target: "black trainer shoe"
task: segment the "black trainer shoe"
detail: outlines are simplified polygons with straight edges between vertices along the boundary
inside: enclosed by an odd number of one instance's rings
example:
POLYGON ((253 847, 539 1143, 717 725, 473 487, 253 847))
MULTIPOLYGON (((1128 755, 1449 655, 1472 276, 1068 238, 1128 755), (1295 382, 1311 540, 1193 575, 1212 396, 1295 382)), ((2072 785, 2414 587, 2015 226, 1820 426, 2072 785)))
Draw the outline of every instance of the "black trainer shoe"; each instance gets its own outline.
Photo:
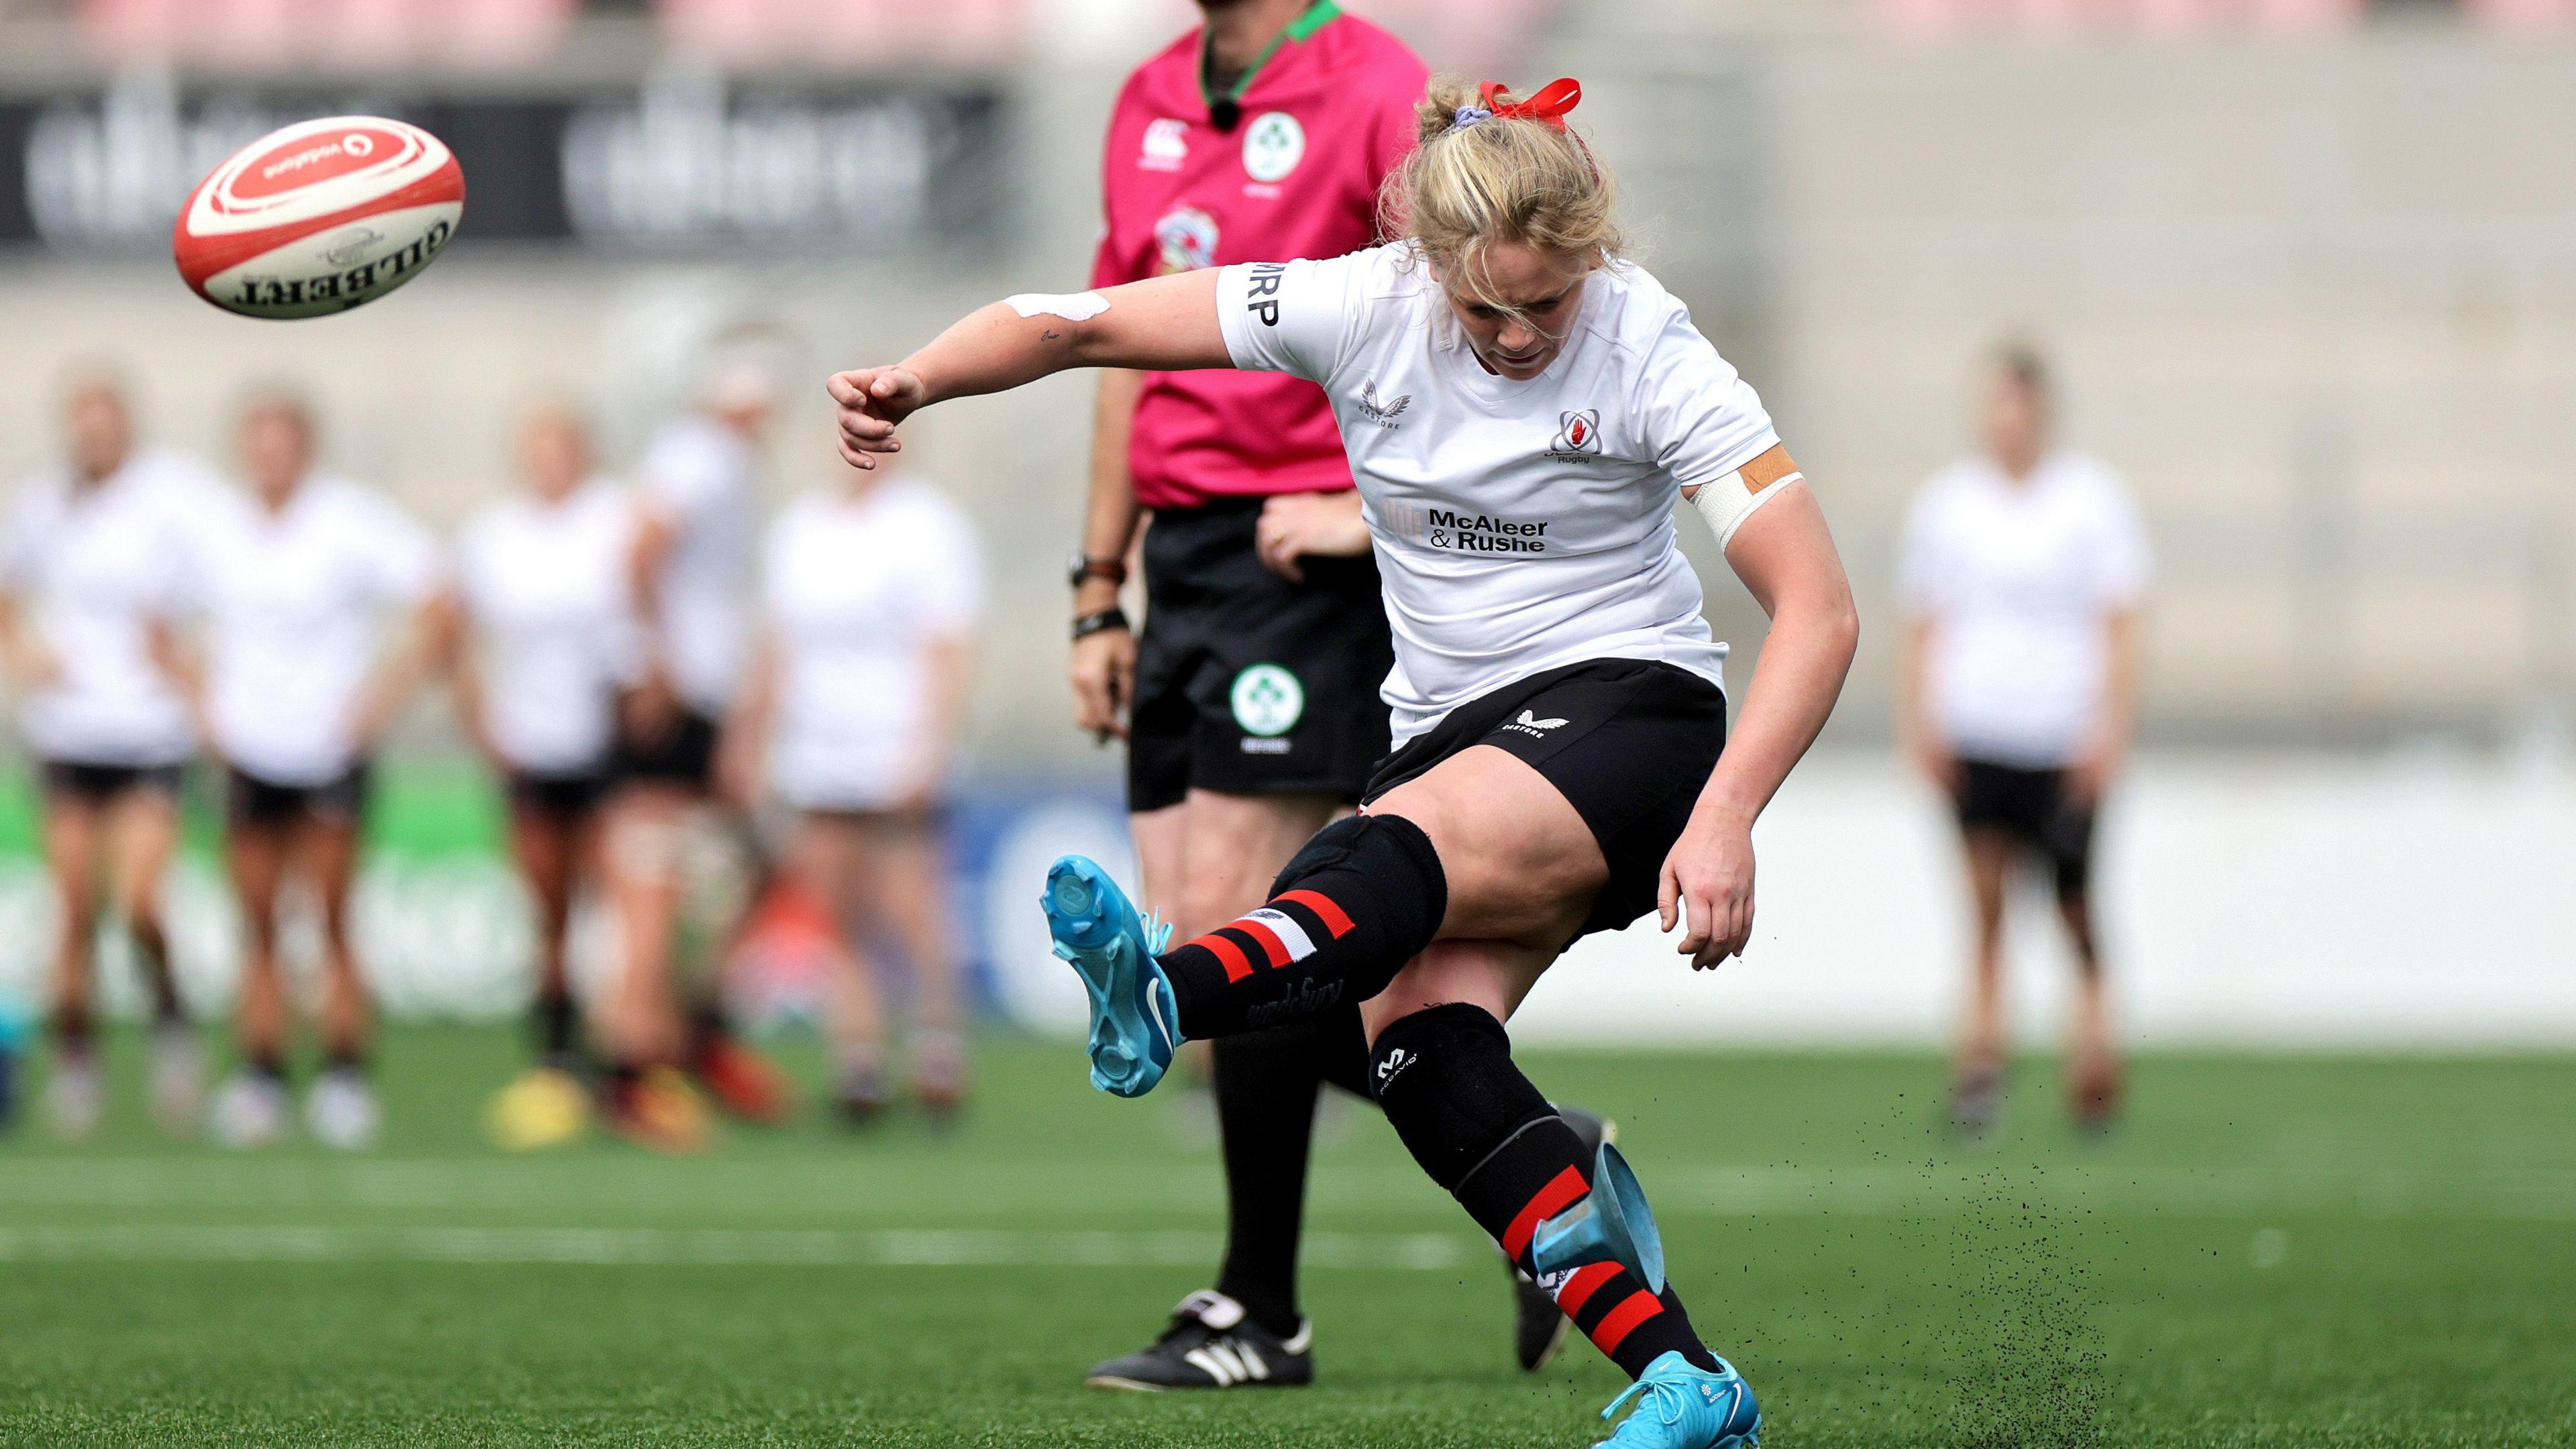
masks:
POLYGON ((1306 1386, 1312 1383, 1311 1323, 1301 1321, 1294 1336, 1283 1340, 1250 1322, 1240 1302, 1211 1289, 1190 1294, 1175 1308, 1169 1327, 1153 1345, 1137 1353, 1095 1365, 1085 1380, 1089 1386, 1144 1391, 1246 1387, 1306 1386))
MULTIPOLYGON (((1561 1347, 1571 1321, 1558 1309, 1551 1291, 1505 1260, 1514 1285, 1516 1316, 1514 1345, 1517 1361, 1525 1371, 1535 1372, 1547 1364, 1561 1347)), ((1587 1158, 1606 1140, 1615 1141, 1616 1123, 1581 1109, 1559 1106, 1556 1111, 1581 1138, 1587 1158)))

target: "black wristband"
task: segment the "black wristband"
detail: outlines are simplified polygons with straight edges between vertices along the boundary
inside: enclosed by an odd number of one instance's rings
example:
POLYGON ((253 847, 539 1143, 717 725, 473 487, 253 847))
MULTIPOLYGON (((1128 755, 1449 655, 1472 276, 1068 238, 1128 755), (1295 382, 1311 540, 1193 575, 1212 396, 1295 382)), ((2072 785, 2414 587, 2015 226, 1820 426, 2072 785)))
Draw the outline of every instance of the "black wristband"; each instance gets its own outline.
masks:
POLYGON ((1073 640, 1078 641, 1095 634, 1116 630, 1126 631, 1131 629, 1131 623, 1121 607, 1111 608, 1079 616, 1073 620, 1071 634, 1073 640))

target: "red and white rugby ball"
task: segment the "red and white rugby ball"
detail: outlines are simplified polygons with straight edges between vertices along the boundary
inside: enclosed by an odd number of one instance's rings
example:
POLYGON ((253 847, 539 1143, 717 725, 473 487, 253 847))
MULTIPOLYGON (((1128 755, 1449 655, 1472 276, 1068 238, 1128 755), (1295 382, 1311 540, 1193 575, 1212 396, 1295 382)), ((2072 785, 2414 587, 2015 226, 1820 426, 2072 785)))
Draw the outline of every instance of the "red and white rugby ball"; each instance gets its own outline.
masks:
POLYGON ((450 149, 426 131, 398 120, 345 115, 303 122, 271 133, 228 158, 199 184, 182 209, 173 233, 174 258, 183 280, 207 302, 241 315, 277 319, 310 317, 348 310, 388 293, 423 271, 452 237, 461 217, 465 190, 461 171, 450 149))

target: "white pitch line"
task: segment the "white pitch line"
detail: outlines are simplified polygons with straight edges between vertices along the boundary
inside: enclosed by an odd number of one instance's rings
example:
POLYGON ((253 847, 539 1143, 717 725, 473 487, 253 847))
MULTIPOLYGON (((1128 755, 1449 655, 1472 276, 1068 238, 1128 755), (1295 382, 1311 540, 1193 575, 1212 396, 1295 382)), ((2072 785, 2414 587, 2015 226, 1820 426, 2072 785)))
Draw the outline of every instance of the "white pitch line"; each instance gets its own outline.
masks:
MULTIPOLYGON (((2557 1168, 2444 1170, 2312 1164, 2207 1169, 2089 1164, 2037 1168, 1962 1159, 1935 1166, 1818 1168, 1644 1162, 1646 1183, 1659 1214, 1677 1219, 1824 1216, 1875 1218, 1955 1217, 2025 1202, 2038 1209, 2194 1217, 2313 1215, 2389 1220, 2576 1222, 2576 1172, 2557 1168)), ((323 1162, 171 1161, 139 1157, 21 1160, 0 1171, 0 1207, 305 1213, 321 1205, 362 1214, 514 1209, 533 1216, 556 1204, 581 1177, 566 1164, 424 1159, 323 1162)), ((1058 1206, 1075 1219, 1106 1215, 1133 1187, 1126 1179, 1089 1171, 1058 1179, 1033 1170, 1026 1180, 975 1174, 978 1194, 1036 1197, 1051 1183, 1058 1206)), ((796 1173, 763 1178, 770 1190, 695 1208, 698 1217, 762 1217, 759 1202, 848 1202, 863 1180, 850 1174, 796 1173)), ((1358 1203, 1337 1191, 1384 1198, 1394 1183, 1335 1166, 1320 1174, 1318 1202, 1358 1203)), ((639 1202, 652 1199, 655 1163, 623 1164, 611 1181, 639 1202)), ((1170 1199, 1171 1205, 1217 1208, 1213 1181, 1170 1199)), ((1398 1196, 1408 1204, 1433 1200, 1409 1191, 1398 1196)), ((686 1218, 692 1209, 675 1202, 670 1215, 686 1218)))
MULTIPOLYGON (((1029 1232, 927 1229, 866 1231, 590 1228, 391 1228, 290 1226, 117 1226, 0 1228, 0 1262, 73 1260, 265 1262, 389 1261, 518 1264, 607 1264, 637 1266, 868 1266, 919 1267, 1059 1266, 1111 1268, 1206 1265, 1223 1250, 1220 1234, 1188 1231, 1095 1231, 1029 1232)), ((1315 1267, 1438 1270, 1464 1263, 1479 1251, 1464 1239, 1440 1235, 1315 1233, 1306 1238, 1305 1262, 1315 1267)))

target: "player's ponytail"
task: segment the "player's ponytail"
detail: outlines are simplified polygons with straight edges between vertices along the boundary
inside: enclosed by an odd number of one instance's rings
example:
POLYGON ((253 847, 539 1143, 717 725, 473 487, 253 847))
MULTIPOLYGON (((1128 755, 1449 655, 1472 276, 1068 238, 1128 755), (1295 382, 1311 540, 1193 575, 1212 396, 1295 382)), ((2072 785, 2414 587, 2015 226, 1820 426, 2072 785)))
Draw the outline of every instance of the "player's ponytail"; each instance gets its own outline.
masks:
POLYGON ((1579 84, 1561 79, 1523 101, 1497 83, 1477 84, 1455 74, 1435 77, 1417 111, 1417 147, 1387 179, 1379 200, 1384 234, 1410 240, 1442 275, 1491 304, 1480 254, 1496 242, 1519 243, 1554 255, 1616 260, 1627 246, 1615 219, 1616 181, 1564 119, 1581 97, 1579 84))

